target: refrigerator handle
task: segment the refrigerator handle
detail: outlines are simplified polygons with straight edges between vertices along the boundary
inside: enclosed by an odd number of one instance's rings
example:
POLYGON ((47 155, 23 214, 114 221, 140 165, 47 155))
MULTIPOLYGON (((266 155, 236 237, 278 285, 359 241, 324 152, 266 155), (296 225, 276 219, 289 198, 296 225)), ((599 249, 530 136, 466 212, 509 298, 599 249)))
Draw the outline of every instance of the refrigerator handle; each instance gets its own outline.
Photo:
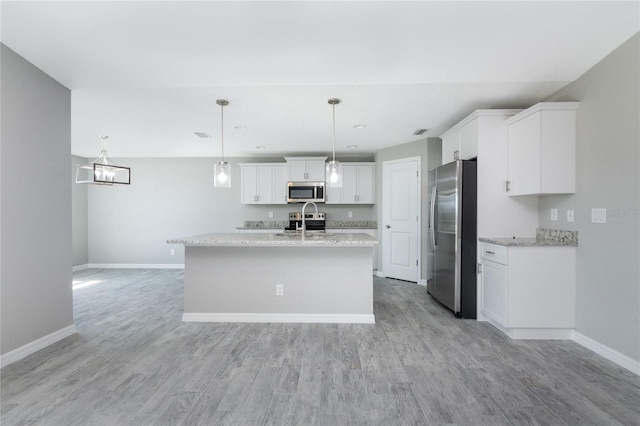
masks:
POLYGON ((430 215, 429 224, 430 230, 430 234, 432 245, 434 249, 437 247, 436 243, 435 232, 435 214, 436 210, 435 206, 437 197, 437 187, 434 186, 431 196, 430 215))

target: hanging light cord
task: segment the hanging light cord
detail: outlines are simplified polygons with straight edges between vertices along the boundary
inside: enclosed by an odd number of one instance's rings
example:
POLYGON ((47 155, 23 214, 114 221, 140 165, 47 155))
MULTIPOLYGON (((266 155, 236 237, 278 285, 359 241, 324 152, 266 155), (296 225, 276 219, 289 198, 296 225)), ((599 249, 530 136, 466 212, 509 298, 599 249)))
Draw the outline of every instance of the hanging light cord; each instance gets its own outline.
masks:
POLYGON ((333 122, 333 147, 332 145, 333 160, 335 163, 335 103, 332 104, 333 122))
POLYGON ((221 104, 221 146, 222 160, 224 163, 224 104, 221 104))

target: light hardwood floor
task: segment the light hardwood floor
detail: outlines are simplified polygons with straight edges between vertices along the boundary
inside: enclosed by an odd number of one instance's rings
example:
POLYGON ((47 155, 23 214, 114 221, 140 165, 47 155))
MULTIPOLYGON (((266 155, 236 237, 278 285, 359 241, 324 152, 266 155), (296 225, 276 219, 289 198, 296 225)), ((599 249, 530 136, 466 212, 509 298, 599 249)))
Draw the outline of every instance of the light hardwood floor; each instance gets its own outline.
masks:
POLYGON ((182 270, 84 270, 73 275, 76 281, 99 281, 93 285, 74 290, 75 319, 78 333, 1 370, 2 425, 35 424, 66 425, 154 425, 158 424, 269 425, 410 425, 450 424, 469 425, 589 424, 598 425, 640 425, 640 378, 570 341, 512 341, 484 323, 458 319, 427 295, 423 286, 389 279, 375 279, 375 325, 182 323, 182 270))

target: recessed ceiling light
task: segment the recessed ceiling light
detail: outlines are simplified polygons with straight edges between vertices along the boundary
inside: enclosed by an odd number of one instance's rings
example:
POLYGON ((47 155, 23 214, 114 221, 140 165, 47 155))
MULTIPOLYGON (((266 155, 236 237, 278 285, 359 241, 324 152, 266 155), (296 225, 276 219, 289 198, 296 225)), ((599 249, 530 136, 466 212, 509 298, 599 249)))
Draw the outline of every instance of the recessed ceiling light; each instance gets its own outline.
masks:
POLYGON ((235 129, 240 130, 246 130, 247 128, 247 126, 243 125, 237 125, 232 127, 235 129))
POLYGON ((211 138, 211 135, 208 134, 204 132, 194 132, 194 136, 195 135, 201 138, 211 138))
POLYGON ((266 148, 266 146, 260 145, 261 146, 256 146, 256 149, 261 150, 266 148))
POLYGON ((357 124, 353 126, 354 128, 358 129, 362 129, 366 127, 366 125, 364 124, 357 124))
POLYGON ((359 146, 355 145, 349 145, 345 147, 348 149, 355 149, 359 146))

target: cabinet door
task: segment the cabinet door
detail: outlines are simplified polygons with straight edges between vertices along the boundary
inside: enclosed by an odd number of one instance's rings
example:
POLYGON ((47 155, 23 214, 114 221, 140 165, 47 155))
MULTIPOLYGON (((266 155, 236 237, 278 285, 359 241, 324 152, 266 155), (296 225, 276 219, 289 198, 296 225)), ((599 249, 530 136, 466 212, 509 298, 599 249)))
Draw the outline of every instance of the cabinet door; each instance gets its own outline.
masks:
POLYGON ((287 204, 287 166, 285 165, 277 166, 272 166, 273 178, 272 182, 273 184, 273 191, 272 204, 287 204))
POLYGON ((540 137, 540 114, 533 114, 508 126, 508 178, 510 185, 509 195, 520 195, 540 193, 540 186, 541 178, 540 174, 541 166, 540 137))
POLYGON ((476 118, 469 123, 463 127, 460 133, 460 159, 470 159, 478 157, 478 119, 476 118))
POLYGON ((325 204, 342 204, 342 187, 331 187, 327 181, 325 187, 325 204))
POLYGON ((306 181, 306 161, 302 160, 291 160, 287 161, 288 173, 288 181, 306 181))
POLYGON ((310 160, 306 162, 307 176, 306 180, 313 181, 317 181, 321 182, 325 181, 326 167, 325 162, 321 160, 310 160))
POLYGON ((342 164, 342 204, 352 204, 356 203, 357 199, 357 166, 353 165, 348 165, 342 164))
POLYGON ((241 166, 241 204, 257 204, 257 195, 258 191, 257 184, 257 167, 253 166, 241 166))
POLYGON ((257 191, 256 195, 257 197, 256 202, 259 204, 271 204, 273 201, 273 181, 272 166, 257 166, 257 191))
POLYGON ((460 133, 459 131, 451 133, 443 137, 442 142, 442 164, 446 164, 456 160, 459 154, 460 146, 460 133))
POLYGON ((361 165, 357 167, 357 202, 361 204, 374 204, 374 165, 361 165))
POLYGON ((484 260, 482 263, 482 281, 483 285, 482 302, 482 312, 488 317, 496 321, 501 325, 507 327, 507 301, 508 267, 504 265, 489 261, 484 260))

